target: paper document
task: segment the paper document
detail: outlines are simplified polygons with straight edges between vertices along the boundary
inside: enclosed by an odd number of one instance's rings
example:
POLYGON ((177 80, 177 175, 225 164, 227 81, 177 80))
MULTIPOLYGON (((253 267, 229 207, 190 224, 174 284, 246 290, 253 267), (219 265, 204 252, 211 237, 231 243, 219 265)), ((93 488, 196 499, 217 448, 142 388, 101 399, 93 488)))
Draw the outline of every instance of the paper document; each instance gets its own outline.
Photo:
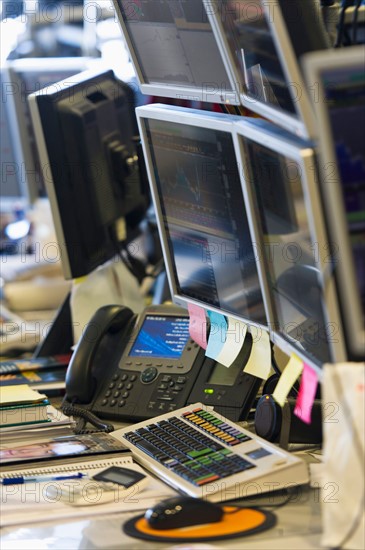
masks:
MULTIPOLYGON (((140 492, 134 490, 118 499, 118 494, 112 502, 97 504, 93 503, 85 506, 73 506, 58 499, 57 491, 54 491, 58 484, 67 482, 56 481, 36 482, 31 481, 23 484, 7 485, 0 485, 1 510, 0 521, 0 527, 19 524, 23 526, 32 523, 49 521, 53 522, 60 519, 97 516, 119 512, 128 512, 147 509, 162 499, 177 495, 172 489, 143 470, 139 465, 135 464, 131 456, 123 456, 119 458, 108 458, 95 461, 30 469, 23 472, 1 472, 0 478, 23 475, 36 477, 53 475, 62 476, 74 473, 88 474, 90 477, 111 466, 119 466, 129 468, 144 473, 148 478, 149 484, 140 492)), ((85 501, 89 494, 85 491, 85 501)), ((89 483, 96 483, 91 478, 89 483)))

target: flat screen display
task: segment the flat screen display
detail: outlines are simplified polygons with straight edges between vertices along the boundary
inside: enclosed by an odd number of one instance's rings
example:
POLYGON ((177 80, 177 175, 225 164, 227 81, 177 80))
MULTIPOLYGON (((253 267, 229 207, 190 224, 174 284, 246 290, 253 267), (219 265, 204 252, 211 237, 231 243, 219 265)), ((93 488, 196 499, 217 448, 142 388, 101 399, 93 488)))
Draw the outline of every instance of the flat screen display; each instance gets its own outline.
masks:
POLYGON ((89 273, 114 256, 127 242, 145 213, 148 202, 144 188, 141 184, 139 167, 135 160, 137 151, 133 138, 136 134, 136 121, 134 107, 134 92, 128 85, 117 79, 112 71, 97 72, 93 70, 83 72, 29 96, 31 112, 41 163, 45 171, 45 180, 58 242, 62 250, 61 258, 65 279, 77 278, 89 273))
MULTIPOLYGON (((322 84, 324 89, 330 124, 340 178, 349 235, 363 314, 365 320, 365 152, 364 148, 365 140, 365 78, 364 67, 356 70, 351 66, 347 68, 331 69, 322 72, 322 84)), ((331 167, 327 166, 326 171, 327 178, 331 177, 331 167)))
POLYGON ((46 186, 44 180, 31 118, 27 97, 31 94, 39 91, 51 85, 55 85, 55 92, 58 88, 57 83, 77 73, 80 69, 65 68, 57 71, 45 68, 37 70, 17 70, 15 64, 14 69, 17 75, 16 88, 16 92, 19 96, 18 103, 19 112, 16 114, 20 117, 23 117, 23 122, 26 129, 26 134, 23 138, 27 143, 31 157, 34 166, 29 166, 29 172, 35 177, 37 190, 37 196, 46 196, 46 186), (31 170, 34 169, 34 176, 31 170))
POLYGON ((274 312, 274 330, 279 333, 318 363, 330 361, 330 351, 327 332, 332 330, 326 320, 320 274, 316 266, 316 256, 318 243, 312 241, 310 226, 310 218, 307 211, 302 166, 294 160, 246 137, 241 137, 250 185, 253 191, 255 204, 258 214, 259 229, 263 236, 263 245, 259 252, 267 275, 274 312), (270 197, 276 193, 278 198, 271 200, 270 197))
POLYGON ((185 317, 157 316, 148 315, 145 319, 134 343, 128 355, 131 357, 156 358, 176 360, 180 358, 190 337, 189 332, 189 319, 185 317))
POLYGON ((256 265, 256 261, 249 228, 232 137, 228 132, 183 124, 145 119, 146 131, 156 183, 158 198, 162 213, 162 222, 173 272, 172 276, 179 296, 196 300, 208 308, 213 307, 225 312, 234 314, 248 321, 266 324, 266 318, 256 265))
POLYGON ((22 179, 24 182, 24 163, 21 158, 19 159, 20 152, 19 145, 14 138, 12 131, 9 115, 9 109, 10 99, 8 95, 9 84, 5 76, 5 72, 1 69, 0 76, 0 80, 2 103, 0 113, 0 129, 1 173, 1 205, 0 210, 8 210, 13 211, 14 207, 14 203, 19 206, 18 200, 23 199, 26 204, 26 192, 24 184, 22 186, 22 179))
POLYGON ((295 116, 296 110, 290 91, 290 85, 284 71, 278 50, 273 38, 271 29, 266 16, 262 0, 240 0, 233 2, 225 0, 219 2, 222 13, 220 19, 236 68, 246 86, 245 93, 252 102, 264 103, 295 116))
MULTIPOLYGON (((180 87, 200 90, 205 89, 221 88, 224 95, 229 80, 204 7, 202 0, 143 0, 133 3, 128 0, 118 0, 118 4, 138 66, 142 74, 143 83, 149 84, 180 87)), ((165 95, 161 86, 161 95, 165 95)))

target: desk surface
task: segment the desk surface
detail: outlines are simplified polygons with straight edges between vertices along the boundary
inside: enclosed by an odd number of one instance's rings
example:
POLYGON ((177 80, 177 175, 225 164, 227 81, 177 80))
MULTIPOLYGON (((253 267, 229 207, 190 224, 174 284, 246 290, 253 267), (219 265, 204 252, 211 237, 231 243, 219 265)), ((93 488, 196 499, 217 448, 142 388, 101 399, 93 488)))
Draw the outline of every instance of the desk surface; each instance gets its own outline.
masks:
MULTIPOLYGON (((23 527, 11 527, 3 529, 1 540, 1 550, 57 549, 61 550, 82 549, 143 549, 168 548, 176 550, 242 549, 262 550, 268 548, 272 550, 311 550, 321 548, 321 527, 320 496, 318 490, 310 489, 306 487, 298 487, 296 491, 292 502, 276 509, 271 509, 277 516, 278 521, 275 527, 260 534, 236 539, 205 543, 176 543, 160 544, 130 538, 123 533, 121 526, 128 519, 140 513, 122 514, 82 520, 57 523, 48 522, 30 525, 26 525, 26 517, 23 527)), ((274 494, 254 502, 277 504, 282 503, 283 496, 274 494)))
MULTIPOLYGON (((53 549, 62 550, 85 549, 85 550, 144 549, 168 548, 172 550, 211 550, 215 549, 260 550, 266 549, 275 550, 309 550, 318 549, 325 550, 321 546, 321 512, 320 491, 306 486, 297 486, 291 496, 290 502, 281 507, 274 508, 284 502, 288 498, 283 493, 276 492, 257 498, 247 498, 239 502, 248 506, 258 506, 271 505, 268 509, 278 517, 276 526, 262 533, 246 537, 214 542, 199 543, 163 543, 149 542, 129 537, 122 532, 122 524, 129 519, 143 512, 124 513, 79 519, 77 521, 67 520, 50 521, 34 524, 27 524, 25 516, 23 526, 10 526, 2 529, 0 546, 1 550, 49 550, 53 549)), ((303 457, 308 463, 313 461, 310 452, 303 457)), ((57 408, 60 403, 60 399, 55 398, 51 401, 57 408)), ((115 429, 123 427, 124 423, 116 423, 115 429)))

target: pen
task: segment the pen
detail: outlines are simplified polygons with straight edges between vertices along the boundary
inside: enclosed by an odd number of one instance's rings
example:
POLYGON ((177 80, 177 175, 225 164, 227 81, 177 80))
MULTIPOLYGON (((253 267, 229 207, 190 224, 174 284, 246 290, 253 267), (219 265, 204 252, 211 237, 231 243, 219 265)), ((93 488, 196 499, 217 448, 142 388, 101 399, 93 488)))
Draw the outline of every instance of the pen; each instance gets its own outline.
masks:
POLYGON ((1 481, 3 485, 11 485, 28 483, 33 482, 39 483, 42 482, 55 481, 59 481, 73 479, 80 479, 89 476, 86 474, 78 473, 76 474, 60 476, 44 476, 26 477, 20 476, 9 478, 5 478, 1 481))

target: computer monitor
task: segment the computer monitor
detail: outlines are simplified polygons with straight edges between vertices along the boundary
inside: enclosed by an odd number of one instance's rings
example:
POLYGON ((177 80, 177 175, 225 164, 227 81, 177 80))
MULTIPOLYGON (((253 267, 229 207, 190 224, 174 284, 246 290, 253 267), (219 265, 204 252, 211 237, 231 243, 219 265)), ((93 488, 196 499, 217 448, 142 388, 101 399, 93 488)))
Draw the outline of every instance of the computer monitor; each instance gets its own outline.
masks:
POLYGON ((301 57, 304 53, 329 47, 329 41, 316 0, 204 0, 207 6, 207 13, 219 46, 224 52, 224 58, 228 64, 227 70, 233 71, 235 80, 238 84, 242 104, 251 110, 293 132, 305 137, 312 136, 315 129, 313 111, 304 83, 300 63, 301 57))
POLYGON ((149 176, 172 298, 177 304, 185 306, 190 303, 266 328, 267 322, 255 257, 239 175, 232 134, 233 121, 240 118, 236 116, 161 105, 139 107, 136 111, 149 176))
POLYGON ((53 85, 73 75, 85 70, 90 62, 89 58, 26 58, 9 61, 5 71, 6 89, 6 100, 9 105, 10 126, 19 129, 18 153, 22 159, 22 164, 19 168, 23 180, 29 192, 29 196, 31 203, 40 196, 44 196, 46 192, 36 145, 27 98, 31 93, 35 93, 48 86, 53 85))
POLYGON ((246 119, 235 123, 237 155, 243 168, 241 174, 244 193, 248 207, 250 228, 257 246, 258 267, 261 272, 262 288, 268 314, 273 341, 289 353, 294 352, 319 370, 323 363, 345 360, 346 356, 342 329, 332 271, 332 258, 324 224, 316 170, 316 158, 312 143, 298 138, 266 121, 257 119, 246 119))
POLYGON ((127 0, 113 0, 116 12, 141 89, 142 93, 154 96, 203 101, 214 103, 223 103, 240 104, 233 75, 226 67, 222 57, 222 53, 215 40, 202 0, 140 0, 134 3, 127 0))
POLYGON ((17 209, 25 209, 33 197, 33 194, 29 195, 30 188, 26 185, 26 180, 22 170, 24 166, 24 160, 22 156, 21 144, 21 138, 18 126, 11 123, 13 115, 13 103, 9 98, 7 73, 5 68, 1 68, 0 74, 1 84, 0 128, 1 174, 1 191, 0 212, 5 212, 9 213, 17 209))
POLYGON ((353 360, 363 360, 365 355, 365 330, 364 326, 365 310, 365 74, 364 70, 365 58, 365 46, 358 46, 329 52, 312 54, 304 60, 308 82, 316 82, 316 94, 312 98, 318 124, 320 181, 327 222, 332 241, 337 248, 334 270, 345 330, 349 357, 353 360))
POLYGON ((29 96, 31 114, 44 177, 50 202, 65 278, 76 278, 87 274, 119 252, 121 245, 125 244, 144 216, 148 201, 144 188, 141 184, 134 139, 137 133, 137 128, 134 110, 134 94, 130 87, 115 78, 112 70, 96 74, 92 71, 83 72, 29 96))

